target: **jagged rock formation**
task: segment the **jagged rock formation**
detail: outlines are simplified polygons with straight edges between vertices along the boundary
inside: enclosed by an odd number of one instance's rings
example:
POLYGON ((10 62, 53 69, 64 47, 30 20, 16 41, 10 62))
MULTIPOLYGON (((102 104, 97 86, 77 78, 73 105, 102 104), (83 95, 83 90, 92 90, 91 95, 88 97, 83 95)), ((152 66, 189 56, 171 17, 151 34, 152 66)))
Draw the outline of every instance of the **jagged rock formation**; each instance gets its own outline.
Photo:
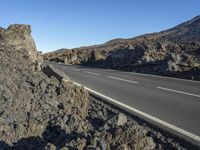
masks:
POLYGON ((30 26, 28 25, 12 25, 7 28, 9 29, 5 29, 1 28, 0 31, 1 48, 7 49, 11 49, 14 48, 16 52, 17 51, 22 51, 22 50, 27 52, 29 54, 26 56, 29 56, 31 61, 33 61, 33 62, 37 60, 37 53, 34 41, 30 35, 31 33, 30 26))
POLYGON ((120 69, 130 71, 170 76, 185 78, 197 80, 200 80, 200 15, 194 18, 171 29, 167 30, 157 33, 148 34, 129 39, 115 39, 108 42, 104 44, 100 45, 91 46, 72 49, 62 49, 57 51, 44 54, 44 59, 49 61, 60 62, 70 64, 77 64, 102 67, 107 68, 120 69))

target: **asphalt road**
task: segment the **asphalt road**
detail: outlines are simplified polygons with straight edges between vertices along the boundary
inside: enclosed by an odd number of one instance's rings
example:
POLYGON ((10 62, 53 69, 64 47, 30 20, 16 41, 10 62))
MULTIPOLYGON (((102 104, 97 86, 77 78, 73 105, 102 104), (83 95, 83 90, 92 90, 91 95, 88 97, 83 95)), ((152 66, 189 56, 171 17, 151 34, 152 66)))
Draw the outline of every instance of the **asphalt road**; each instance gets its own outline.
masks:
POLYGON ((92 68, 88 67, 78 66, 70 66, 59 64, 55 64, 55 66, 62 70, 74 81, 91 89, 109 97, 119 101, 134 108, 152 116, 162 120, 173 125, 198 136, 200 136, 200 81, 191 81, 169 78, 133 73, 129 72, 125 72, 107 69, 92 68))

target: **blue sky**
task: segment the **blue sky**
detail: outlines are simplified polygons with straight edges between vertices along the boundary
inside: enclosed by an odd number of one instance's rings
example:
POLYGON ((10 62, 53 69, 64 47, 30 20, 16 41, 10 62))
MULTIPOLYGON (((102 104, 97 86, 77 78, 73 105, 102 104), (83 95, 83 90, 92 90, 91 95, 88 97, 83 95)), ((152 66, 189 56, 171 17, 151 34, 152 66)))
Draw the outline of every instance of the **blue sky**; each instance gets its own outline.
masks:
POLYGON ((160 31, 174 26, 198 15, 200 15, 200 0, 126 0, 0 0, 1 3, 0 8, 0 26, 6 28, 11 24, 15 23, 26 24, 30 24, 32 27, 32 34, 35 40, 38 50, 46 52, 62 48, 71 48, 103 43, 114 38, 129 38, 146 33, 160 31))

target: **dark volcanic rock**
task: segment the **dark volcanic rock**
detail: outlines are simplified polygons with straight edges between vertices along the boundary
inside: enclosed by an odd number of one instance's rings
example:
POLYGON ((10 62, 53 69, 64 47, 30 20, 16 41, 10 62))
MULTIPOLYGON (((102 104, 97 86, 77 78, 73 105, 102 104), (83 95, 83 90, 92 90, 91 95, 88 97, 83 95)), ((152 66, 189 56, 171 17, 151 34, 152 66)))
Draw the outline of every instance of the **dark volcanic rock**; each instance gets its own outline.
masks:
POLYGON ((43 68, 43 72, 50 77, 53 76, 57 78, 55 79, 57 79, 61 82, 63 80, 69 80, 69 79, 64 72, 63 72, 56 68, 52 65, 49 65, 43 68))
POLYGON ((89 143, 89 147, 95 149, 99 146, 101 149, 126 150, 130 150, 134 149, 141 150, 147 149, 146 150, 154 149, 158 150, 167 149, 165 150, 172 149, 198 149, 198 147, 192 146, 190 144, 182 143, 177 142, 174 138, 172 138, 165 136, 159 132, 154 130, 143 124, 143 125, 140 124, 120 111, 121 110, 112 108, 112 105, 105 104, 104 102, 95 99, 91 97, 91 98, 88 110, 88 114, 87 118, 92 128, 89 133, 94 136, 89 143))
POLYGON ((68 50, 69 49, 62 49, 57 51, 44 54, 44 59, 49 61, 60 62, 70 64, 78 64, 101 67, 108 68, 120 69, 128 71, 133 71, 145 73, 177 77, 198 80, 200 80, 200 77, 198 71, 200 67, 200 15, 194 18, 171 29, 156 33, 148 34, 129 39, 115 39, 105 43, 105 44, 86 47, 77 48, 68 50))
MULTIPOLYGON (((38 66, 41 62, 41 58, 38 57, 34 42, 30 34, 31 33, 30 26, 24 25, 13 25, 6 29, 1 29, 0 32, 0 104, 0 140, 10 144, 17 142, 14 146, 17 149, 23 143, 30 146, 31 150, 31 143, 28 141, 34 141, 39 145, 47 141, 41 139, 42 133, 46 133, 48 130, 48 126, 58 126, 66 133, 64 129, 69 127, 65 122, 67 121, 68 115, 77 115, 82 120, 86 117, 88 104, 88 94, 82 87, 78 87, 69 81, 65 82, 54 75, 50 76, 49 77, 42 72, 38 70, 38 66)), ((58 72, 51 68, 53 71, 58 72)), ((80 129, 81 125, 79 125, 80 129)), ((53 135, 51 135, 54 139, 53 135)))

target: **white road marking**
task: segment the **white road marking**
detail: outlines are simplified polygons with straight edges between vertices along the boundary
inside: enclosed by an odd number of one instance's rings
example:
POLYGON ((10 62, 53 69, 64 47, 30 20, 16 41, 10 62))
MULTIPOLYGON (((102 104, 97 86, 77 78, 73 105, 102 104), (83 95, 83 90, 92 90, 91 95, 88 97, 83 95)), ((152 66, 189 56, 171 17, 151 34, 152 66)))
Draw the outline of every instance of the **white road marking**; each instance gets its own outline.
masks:
POLYGON ((123 72, 121 73, 128 74, 138 75, 150 77, 161 78, 167 79, 178 80, 182 81, 191 82, 200 83, 200 81, 196 80, 185 79, 172 77, 163 76, 150 74, 139 73, 133 72, 123 72))
POLYGON ((156 88, 164 90, 178 93, 192 96, 196 97, 200 97, 200 95, 198 95, 186 92, 177 90, 175 90, 163 87, 157 86, 156 88))
POLYGON ((86 73, 99 76, 100 74, 92 72, 87 71, 83 71, 86 73))
MULTIPOLYGON (((182 134, 183 135, 184 135, 198 142, 200 142, 200 137, 190 132, 184 130, 171 124, 161 120, 155 117, 145 113, 139 110, 134 108, 119 101, 102 94, 93 90, 89 88, 84 86, 84 88, 93 94, 94 94, 103 98, 107 100, 112 102, 113 103, 121 106, 128 109, 129 110, 138 114, 139 115, 151 120, 164 126, 167 128, 182 134)), ((82 85, 78 83, 73 81, 77 86, 82 86, 82 85)))
POLYGON ((78 69, 72 69, 70 70, 77 71, 81 71, 78 69))
MULTIPOLYGON (((133 74, 150 77, 163 78, 175 80, 186 81, 187 82, 191 82, 200 83, 200 81, 196 80, 183 79, 179 78, 170 77, 157 75, 149 74, 140 73, 132 72, 125 71, 115 70, 110 69, 110 70, 114 71, 118 72, 117 71, 124 74, 133 74)), ((60 64, 66 66, 70 66, 71 64, 60 64)), ((55 64, 59 64, 60 65, 59 63, 52 63, 55 64)), ((47 63, 49 63, 48 61, 47 63)), ((91 66, 90 68, 92 68, 91 66)), ((95 69, 97 69, 96 67, 95 69)))
POLYGON ((111 76, 106 76, 109 78, 118 80, 132 83, 137 84, 138 84, 138 82, 130 80, 119 78, 111 76))

